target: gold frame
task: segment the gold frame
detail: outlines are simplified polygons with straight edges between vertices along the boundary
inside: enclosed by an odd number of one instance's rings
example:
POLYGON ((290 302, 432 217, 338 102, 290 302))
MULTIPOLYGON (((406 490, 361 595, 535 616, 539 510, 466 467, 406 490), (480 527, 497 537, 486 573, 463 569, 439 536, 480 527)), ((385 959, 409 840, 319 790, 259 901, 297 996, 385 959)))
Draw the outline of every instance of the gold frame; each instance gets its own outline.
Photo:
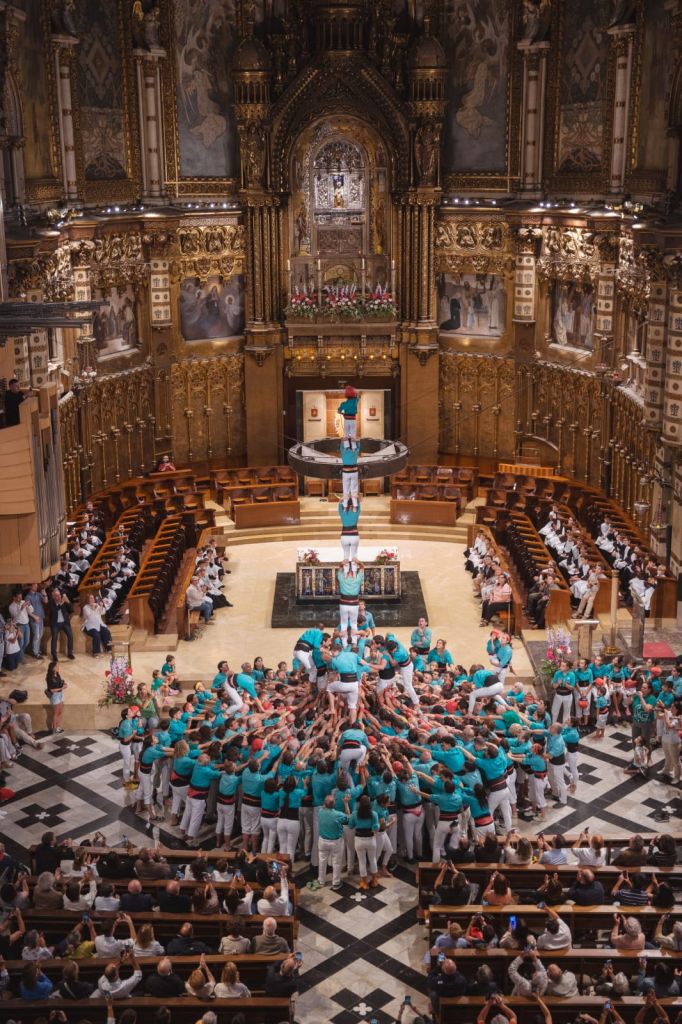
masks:
POLYGON ((74 55, 71 81, 73 108, 74 135, 80 144, 76 146, 76 159, 78 190, 86 204, 126 202, 135 199, 141 191, 141 148, 139 134, 139 124, 130 21, 124 17, 124 4, 127 10, 126 0, 114 0, 117 4, 117 16, 122 86, 126 169, 127 178, 102 181, 90 181, 85 178, 81 126, 82 98, 78 70, 78 54, 74 55))
POLYGON ((507 7, 509 18, 509 66, 506 105, 505 130, 507 172, 474 170, 467 172, 450 172, 443 175, 443 191, 474 190, 484 192, 512 191, 520 186, 520 136, 523 60, 516 46, 518 18, 517 5, 507 0, 507 7))
MULTIPOLYGON (((203 196, 229 196, 236 195, 239 185, 238 177, 231 178, 213 177, 183 177, 180 172, 180 145, 177 108, 177 41, 174 24, 174 4, 168 3, 166 7, 161 27, 162 40, 167 56, 160 69, 163 115, 163 152, 165 167, 165 191, 173 198, 203 196)), ((235 121, 235 141, 236 151, 239 159, 240 146, 235 121)), ((235 0, 236 26, 239 27, 239 0, 235 0)))

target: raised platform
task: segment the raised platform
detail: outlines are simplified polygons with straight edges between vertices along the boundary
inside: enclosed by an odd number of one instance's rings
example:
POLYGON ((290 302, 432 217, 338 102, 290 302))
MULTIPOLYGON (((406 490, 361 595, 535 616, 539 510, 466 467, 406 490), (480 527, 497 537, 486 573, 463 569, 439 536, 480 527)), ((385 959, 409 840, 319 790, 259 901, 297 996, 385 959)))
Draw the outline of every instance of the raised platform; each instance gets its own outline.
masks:
MULTIPOLYGON (((316 600, 308 604, 300 603, 296 597, 296 574, 279 572, 276 577, 274 599, 270 624, 272 628, 292 628, 301 626, 301 632, 308 626, 318 621, 324 621, 327 626, 338 622, 339 600, 316 600)), ((428 617, 418 571, 402 571, 401 576, 401 598, 399 602, 378 599, 372 601, 371 612, 380 628, 408 627, 412 629, 421 616, 428 617)))

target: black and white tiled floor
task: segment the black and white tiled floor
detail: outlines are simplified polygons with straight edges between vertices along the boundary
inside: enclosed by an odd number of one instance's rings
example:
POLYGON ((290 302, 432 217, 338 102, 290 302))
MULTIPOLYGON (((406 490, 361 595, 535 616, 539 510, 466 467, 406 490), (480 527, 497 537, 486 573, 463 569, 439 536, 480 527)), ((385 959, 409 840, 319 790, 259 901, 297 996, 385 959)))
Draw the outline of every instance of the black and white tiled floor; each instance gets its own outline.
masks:
MULTIPOLYGON (((304 969, 295 1018, 303 1024, 318 1024, 321 1020, 344 1024, 375 1019, 380 1024, 392 1023, 407 992, 423 1007, 425 931, 415 918, 416 896, 413 870, 405 865, 378 890, 361 894, 353 884, 345 883, 340 891, 302 889, 300 940, 304 969)), ((116 742, 107 734, 47 736, 40 751, 26 747, 8 774, 7 784, 16 795, 0 805, 0 832, 9 852, 20 856, 49 829, 77 841, 100 830, 112 846, 128 837, 135 844, 148 844, 151 836, 134 812, 135 792, 121 790, 121 765, 116 742)), ((627 729, 610 727, 603 741, 584 739, 580 756, 580 787, 567 808, 549 809, 544 831, 576 831, 588 824, 592 831, 621 832, 679 830, 682 825, 682 791, 657 779, 662 754, 656 750, 650 779, 632 778, 623 771, 629 763, 630 741, 627 729), (662 809, 670 815, 669 823, 662 823, 653 816, 662 809)), ((160 841, 173 848, 180 845, 175 830, 160 823, 160 841)), ((519 822, 519 831, 534 834, 538 825, 519 822)), ((302 884, 311 876, 303 874, 299 879, 302 884)))

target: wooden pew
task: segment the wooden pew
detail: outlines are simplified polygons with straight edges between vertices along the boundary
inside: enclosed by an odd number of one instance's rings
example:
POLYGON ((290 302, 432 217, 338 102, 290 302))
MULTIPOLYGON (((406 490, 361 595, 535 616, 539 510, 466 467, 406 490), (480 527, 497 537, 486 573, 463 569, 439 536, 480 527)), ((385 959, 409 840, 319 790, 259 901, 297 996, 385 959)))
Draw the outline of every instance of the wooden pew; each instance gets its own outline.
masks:
MULTIPOLYGON (((137 930, 144 923, 153 923, 156 936, 164 945, 177 934, 184 921, 192 923, 195 936, 210 945, 217 946, 220 940, 227 932, 227 927, 230 917, 224 913, 208 915, 198 914, 173 914, 150 911, 129 914, 137 930)), ((28 909, 22 913, 27 929, 33 928, 45 933, 49 944, 63 939, 81 918, 79 913, 64 911, 28 909)), ((298 932, 298 923, 293 916, 276 917, 277 933, 285 938, 291 948, 298 932)), ((262 931, 264 916, 256 915, 240 916, 240 924, 246 937, 252 937, 262 931)), ((91 916, 94 923, 114 918, 116 913, 95 911, 91 916)))
POLYGON ((459 513, 459 505, 458 501, 426 500, 405 500, 392 496, 390 504, 390 523, 409 525, 418 525, 455 526, 459 513))
MULTIPOLYGON (((152 1024, 159 1007, 164 1006, 171 1011, 173 1024, 195 1024, 207 1009, 214 1008, 218 1011, 218 1018, 221 1024, 226 1024, 237 1014, 243 1014, 245 1024, 279 1024, 290 1019, 290 1000, 261 997, 209 1002, 182 996, 183 997, 160 1000, 148 997, 132 997, 114 1002, 117 1013, 123 1009, 135 1010, 139 1024, 152 1024)), ((91 1020, 106 1021, 106 1002, 102 999, 91 999, 83 1001, 28 1002, 19 998, 2 1002, 3 1016, 7 1019, 21 1020, 22 1024, 34 1024, 41 1019, 45 1021, 49 1011, 55 1008, 68 1011, 70 1021, 91 1020)))
MULTIPOLYGON (((235 963, 240 975, 240 981, 245 984, 253 995, 263 995, 267 970, 274 963, 280 963, 287 954, 279 954, 270 955, 251 954, 233 955, 206 954, 206 963, 218 982, 223 966, 229 960, 235 963)), ((96 985, 111 958, 86 957, 78 960, 80 980, 96 985)), ((172 956, 173 970, 186 981, 197 965, 199 956, 172 956)), ((46 959, 41 961, 41 969, 57 987, 67 960, 63 959, 46 959)), ((148 976, 154 974, 163 957, 162 956, 139 957, 138 962, 143 975, 142 987, 148 976)), ((26 965, 26 960, 5 961, 4 966, 10 974, 11 982, 10 987, 16 988, 22 972, 26 965)))
MULTIPOLYGON (((433 944, 433 936, 436 932, 445 931, 449 920, 457 921, 465 930, 474 914, 481 914, 493 922, 499 935, 507 928, 510 916, 524 919, 535 930, 543 931, 546 918, 545 910, 531 904, 513 904, 503 907, 474 904, 462 906, 451 906, 430 904, 428 908, 429 944, 433 944)), ((620 908, 610 904, 582 907, 571 904, 558 904, 552 908, 570 927, 574 938, 579 938, 582 934, 600 929, 611 931, 615 912, 638 918, 644 932, 653 930, 662 914, 661 910, 648 907, 636 907, 620 908)), ((682 919, 682 906, 677 904, 668 912, 675 921, 682 919)))
POLYGON ((476 534, 480 531, 484 532, 492 545, 499 562, 500 568, 510 576, 509 581, 512 587, 512 599, 510 611, 510 621, 505 627, 510 633, 519 634, 523 620, 523 609, 524 601, 522 596, 519 592, 518 587, 514 585, 506 555, 501 548, 492 529, 479 520, 478 515, 481 511, 480 507, 477 511, 477 518, 476 523, 467 525, 467 536, 468 548, 473 545, 476 534))
POLYGON ((172 546, 183 527, 182 515, 176 514, 167 517, 161 525, 141 566, 135 582, 128 595, 128 604, 130 612, 130 623, 137 628, 146 630, 152 635, 155 630, 155 617, 149 602, 149 596, 161 570, 167 565, 167 559, 172 546))
MULTIPOLYGON (((580 1013, 587 1013, 596 1020, 600 1019, 604 1005, 604 999, 600 997, 576 997, 569 999, 547 996, 544 1000, 550 1012, 553 1024, 573 1024, 580 1013)), ((436 1020, 441 1024, 473 1024, 485 1004, 485 1000, 480 997, 443 998, 440 1003, 440 1010, 436 1020)), ((527 1024, 535 1019, 539 1013, 536 1001, 515 997, 505 997, 504 1001, 516 1014, 520 1024, 527 1024)), ((627 1024, 633 1024, 636 1016, 643 1006, 642 997, 625 997, 614 1000, 616 1008, 627 1024)), ((666 998, 659 1000, 673 1022, 682 1005, 682 998, 666 998)), ((650 1017, 651 1024, 654 1018, 650 1017)))
MULTIPOLYGON (((236 529, 298 525, 300 521, 300 504, 299 499, 285 501, 271 500, 264 503, 246 503, 238 505, 234 508, 234 519, 236 529)), ((271 487, 271 491, 276 489, 271 487)))
MULTIPOLYGON (((168 862, 180 864, 187 863, 200 857, 210 863, 220 860, 235 861, 238 856, 238 852, 215 850, 208 851, 185 848, 167 848, 160 846, 161 853, 168 862)), ((128 856, 134 859, 138 857, 143 847, 111 848, 102 846, 79 846, 78 850, 93 857, 100 857, 107 853, 112 852, 128 856)), ((286 855, 279 853, 274 854, 258 853, 256 859, 269 862, 276 861, 290 865, 290 858, 286 855)), ((32 846, 29 851, 29 862, 32 874, 36 873, 35 853, 36 847, 32 846)), ((70 856, 64 855, 63 860, 69 860, 70 856)))

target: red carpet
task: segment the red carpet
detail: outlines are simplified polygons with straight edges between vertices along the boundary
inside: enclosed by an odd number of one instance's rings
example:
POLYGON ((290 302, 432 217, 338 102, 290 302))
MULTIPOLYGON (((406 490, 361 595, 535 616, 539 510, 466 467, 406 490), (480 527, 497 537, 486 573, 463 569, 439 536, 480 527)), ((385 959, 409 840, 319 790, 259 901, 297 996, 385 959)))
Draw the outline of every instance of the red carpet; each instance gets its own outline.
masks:
POLYGON ((675 652, 667 642, 645 642, 643 645, 643 658, 675 659, 675 652))

